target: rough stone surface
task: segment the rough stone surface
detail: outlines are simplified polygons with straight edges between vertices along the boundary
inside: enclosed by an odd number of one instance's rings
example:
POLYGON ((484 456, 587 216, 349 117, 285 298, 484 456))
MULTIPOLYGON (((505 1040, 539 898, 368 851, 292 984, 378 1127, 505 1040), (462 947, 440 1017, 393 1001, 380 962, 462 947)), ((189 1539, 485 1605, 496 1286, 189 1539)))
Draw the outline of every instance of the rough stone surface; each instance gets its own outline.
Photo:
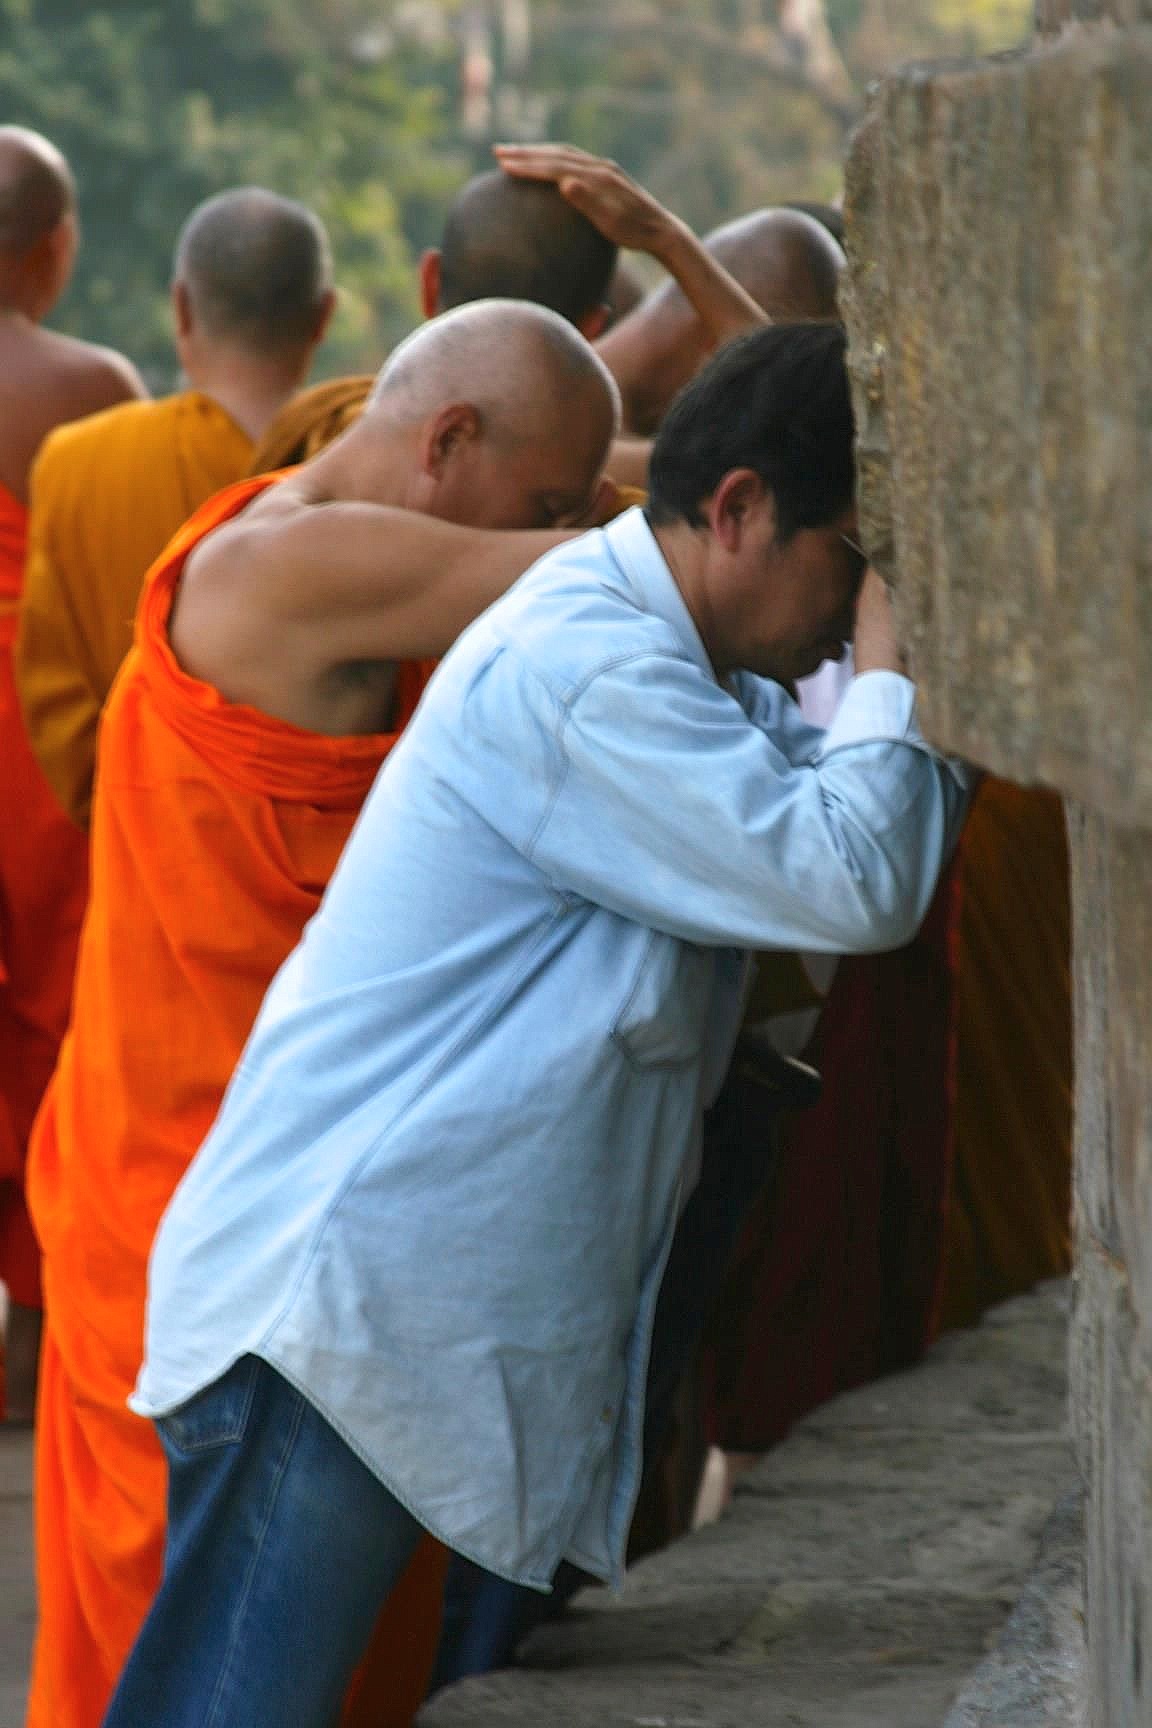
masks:
POLYGON ((1077 1092, 1077 1290, 1072 1346, 1074 1433, 1087 1485, 1085 1554, 1089 1716, 1096 1728, 1147 1728, 1152 1721, 1152 930, 1152 491, 1145 482, 1152 450, 1152 346, 1147 264, 1152 233, 1152 0, 1038 0, 1037 23, 1046 41, 1029 54, 953 67, 909 67, 879 86, 852 157, 848 184, 849 318, 861 442, 862 534, 892 578, 930 737, 1013 780, 1048 782, 1071 799, 1077 1092))
POLYGON ((1148 342, 1147 260, 1152 250, 1152 29, 1074 31, 1029 55, 944 67, 911 66, 879 85, 850 165, 848 185, 849 321, 861 424, 864 537, 895 583, 898 612, 931 737, 1011 779, 1052 784, 1118 822, 1152 827, 1152 493, 1152 342, 1148 342))
POLYGON ((1081 1728, 1087 1719, 1084 1625, 1082 1493, 1077 1488, 1061 1503, 1045 1530, 1039 1562, 1016 1608, 998 1648, 964 1689, 943 1728, 1081 1728))
POLYGON ((745 1479, 726 1518, 635 1569, 619 1599, 597 1589, 584 1593, 575 1612, 534 1636, 517 1671, 459 1684, 425 1707, 421 1728, 481 1728, 547 1722, 551 1728, 925 1728, 942 1721, 967 1675, 996 1642, 1031 1564, 1055 1495, 1072 1474, 1065 1425, 1066 1287, 1056 1284, 993 1313, 980 1328, 944 1339, 923 1367, 841 1398, 817 1412, 745 1479))
POLYGON ((1073 1330, 1073 1418, 1078 1451, 1089 1483, 1086 1566, 1093 1721, 1101 1728, 1146 1728, 1152 1720, 1152 1073, 1152 837, 1113 828, 1086 812, 1070 814, 1076 939, 1077 1037, 1077 1292, 1073 1330))

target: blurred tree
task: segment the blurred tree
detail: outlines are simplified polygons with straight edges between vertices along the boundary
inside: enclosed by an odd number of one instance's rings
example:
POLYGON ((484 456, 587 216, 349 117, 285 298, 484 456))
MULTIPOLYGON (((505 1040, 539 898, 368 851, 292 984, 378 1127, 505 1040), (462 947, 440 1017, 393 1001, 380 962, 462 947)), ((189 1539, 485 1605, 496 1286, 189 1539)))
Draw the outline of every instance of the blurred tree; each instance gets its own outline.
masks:
POLYGON ((327 372, 371 366, 416 318, 412 248, 435 233, 443 204, 466 165, 445 118, 434 58, 423 48, 415 77, 410 52, 380 56, 365 33, 381 10, 360 0, 114 0, 77 7, 73 0, 0 0, 0 111, 6 120, 38 127, 62 145, 78 172, 85 239, 76 281, 57 322, 131 352, 158 385, 169 382, 173 365, 165 298, 173 242, 185 214, 201 199, 228 185, 258 182, 311 203, 333 231, 343 306, 324 358, 327 372))
POLYGON ((619 0, 597 7, 584 0, 85 0, 0 0, 0 115, 44 130, 65 148, 78 171, 86 239, 77 280, 59 319, 64 326, 128 350, 160 385, 172 371, 165 298, 171 248, 181 221, 195 202, 226 185, 257 181, 313 203, 331 227, 344 306, 322 362, 325 372, 371 367, 415 318, 414 256, 437 237, 446 203, 462 177, 489 161, 489 145, 498 136, 566 138, 615 157, 700 229, 764 202, 836 196, 846 136, 868 79, 896 60, 938 53, 986 51, 1025 39, 1031 0, 619 0))

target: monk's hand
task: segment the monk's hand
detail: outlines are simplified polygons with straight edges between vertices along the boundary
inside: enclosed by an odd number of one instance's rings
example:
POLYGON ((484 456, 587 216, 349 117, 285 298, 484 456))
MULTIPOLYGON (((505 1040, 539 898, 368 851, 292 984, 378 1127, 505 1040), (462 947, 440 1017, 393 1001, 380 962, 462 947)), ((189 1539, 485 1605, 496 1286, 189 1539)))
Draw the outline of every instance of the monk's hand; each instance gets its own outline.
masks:
POLYGON ((494 153, 502 169, 511 176, 548 181, 609 240, 623 248, 648 253, 663 262, 691 230, 625 173, 616 163, 567 144, 501 145, 494 146, 494 153))
POLYGON ((904 671, 904 659, 900 648, 888 586, 875 570, 870 568, 865 572, 857 602, 854 641, 854 665, 857 673, 875 670, 904 671))

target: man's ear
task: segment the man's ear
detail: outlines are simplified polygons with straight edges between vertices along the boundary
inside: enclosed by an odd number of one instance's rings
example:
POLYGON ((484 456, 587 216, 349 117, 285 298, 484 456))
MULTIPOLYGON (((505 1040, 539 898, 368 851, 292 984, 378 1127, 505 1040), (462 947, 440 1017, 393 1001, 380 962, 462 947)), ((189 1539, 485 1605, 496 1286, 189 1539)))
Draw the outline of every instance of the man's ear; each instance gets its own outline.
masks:
POLYGON ((768 525, 771 533, 775 533, 775 509, 773 499, 760 476, 751 468, 737 468, 724 475, 708 503, 709 526, 715 538, 726 551, 733 553, 739 550, 753 512, 761 519, 766 509, 769 517, 768 525))
POLYGON ((420 298, 422 314, 425 319, 435 318, 440 310, 441 280, 441 253, 439 249, 431 248, 422 253, 419 269, 420 298))
POLYGON ((419 455, 421 468, 434 478, 440 478, 451 460, 463 447, 479 438, 482 428, 481 417, 478 410, 470 403, 453 403, 442 408, 426 423, 421 436, 419 455))
POLYGON ((607 328, 611 315, 611 307, 601 304, 576 320, 576 327, 589 343, 595 343, 607 328))
POLYGON ((191 334, 194 324, 194 317, 187 288, 183 282, 177 280, 172 283, 170 291, 170 300, 177 339, 185 340, 191 334))

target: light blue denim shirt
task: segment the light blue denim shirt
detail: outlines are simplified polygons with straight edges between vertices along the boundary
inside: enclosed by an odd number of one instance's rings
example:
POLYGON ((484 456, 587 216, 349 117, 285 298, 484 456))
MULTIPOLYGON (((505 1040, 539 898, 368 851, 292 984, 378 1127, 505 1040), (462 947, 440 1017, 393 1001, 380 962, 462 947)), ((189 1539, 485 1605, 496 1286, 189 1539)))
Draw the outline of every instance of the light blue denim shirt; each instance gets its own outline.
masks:
POLYGON ((618 1577, 637 1484, 643 1392, 653 1307, 704 1102, 721 1080, 736 1032, 746 947, 873 951, 903 943, 921 921, 964 808, 965 775, 927 748, 915 726, 912 685, 890 672, 855 678, 827 734, 809 727, 781 687, 744 675, 719 683, 645 517, 638 510, 546 557, 460 639, 375 785, 320 909, 271 987, 216 1124, 167 1211, 152 1258, 146 1359, 132 1406, 146 1416, 167 1413, 252 1351, 293 1381, 418 1520, 452 1547, 505 1576, 545 1587, 562 1556, 599 1576, 618 1577))

